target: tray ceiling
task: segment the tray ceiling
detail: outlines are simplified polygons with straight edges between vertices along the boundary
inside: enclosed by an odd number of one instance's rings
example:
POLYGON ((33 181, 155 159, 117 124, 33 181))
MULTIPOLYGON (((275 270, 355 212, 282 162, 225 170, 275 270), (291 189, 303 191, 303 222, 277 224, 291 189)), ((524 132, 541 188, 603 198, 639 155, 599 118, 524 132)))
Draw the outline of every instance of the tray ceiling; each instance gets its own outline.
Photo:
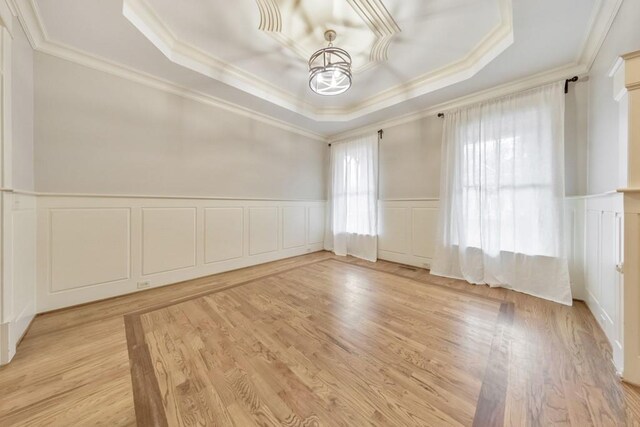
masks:
POLYGON ((123 0, 123 15, 171 61, 281 106, 316 120, 332 120, 344 113, 356 115, 366 108, 383 108, 458 82, 472 76, 513 42, 511 0, 384 0, 343 0, 323 1, 277 0, 237 0, 232 7, 222 7, 209 0, 194 1, 187 3, 170 0, 123 0), (335 45, 347 50, 354 59, 354 83, 350 91, 339 97, 326 98, 309 92, 300 98, 300 89, 307 87, 308 58, 316 50, 326 45, 323 35, 326 29, 337 30, 338 36, 335 45))
POLYGON ((237 0, 232 2, 217 0, 125 0, 121 2, 96 0, 14 0, 17 12, 35 49, 219 105, 326 135, 426 109, 497 86, 515 82, 516 86, 587 72, 622 0, 392 0, 237 0), (327 28, 339 32, 335 45, 349 51, 354 58, 354 84, 347 93, 334 97, 321 97, 308 89, 308 55, 327 44, 322 35, 327 28))

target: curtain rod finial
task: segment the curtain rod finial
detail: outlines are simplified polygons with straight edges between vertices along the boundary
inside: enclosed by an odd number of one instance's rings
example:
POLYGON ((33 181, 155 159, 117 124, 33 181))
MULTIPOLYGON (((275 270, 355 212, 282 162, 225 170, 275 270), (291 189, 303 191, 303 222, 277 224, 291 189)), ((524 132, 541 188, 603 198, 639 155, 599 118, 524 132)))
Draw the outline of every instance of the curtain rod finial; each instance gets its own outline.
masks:
POLYGON ((568 92, 568 88, 569 82, 577 82, 579 78, 577 77, 579 76, 575 76, 573 77, 565 80, 565 82, 564 93, 567 94, 568 92))

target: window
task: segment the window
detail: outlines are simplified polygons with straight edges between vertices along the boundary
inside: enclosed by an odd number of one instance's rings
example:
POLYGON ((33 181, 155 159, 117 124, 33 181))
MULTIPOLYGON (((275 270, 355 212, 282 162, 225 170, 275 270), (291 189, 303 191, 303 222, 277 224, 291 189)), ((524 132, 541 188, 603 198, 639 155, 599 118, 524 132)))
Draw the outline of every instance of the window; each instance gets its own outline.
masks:
POLYGON ((332 144, 331 151, 331 195, 330 200, 331 230, 327 237, 326 248, 333 249, 336 254, 343 255, 349 254, 370 260, 375 260, 377 256, 377 184, 378 140, 376 134, 365 136, 348 141, 332 144))
POLYGON ((564 180, 564 97, 562 82, 463 108, 446 114, 443 132, 443 168, 440 199, 440 225, 431 274, 464 279, 472 283, 482 283, 507 287, 562 303, 571 304, 568 268, 564 246, 563 214, 564 180))

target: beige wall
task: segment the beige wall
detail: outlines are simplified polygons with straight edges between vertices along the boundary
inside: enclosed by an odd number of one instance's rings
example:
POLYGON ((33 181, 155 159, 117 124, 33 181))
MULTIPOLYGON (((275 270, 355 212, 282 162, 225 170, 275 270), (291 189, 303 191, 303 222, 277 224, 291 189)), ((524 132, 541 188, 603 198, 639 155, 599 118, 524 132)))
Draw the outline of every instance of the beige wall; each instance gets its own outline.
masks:
POLYGON ((34 190, 34 146, 33 129, 34 101, 33 78, 33 52, 18 20, 14 19, 13 29, 14 35, 11 52, 12 108, 12 168, 13 188, 21 190, 34 190))
POLYGON ((430 116, 414 121, 387 128, 385 128, 383 138, 380 144, 380 192, 380 200, 405 199, 438 198, 440 177, 440 149, 442 137, 442 119, 434 116, 430 116))
POLYGON ((588 108, 589 82, 584 80, 576 83, 570 83, 569 91, 565 96, 565 192, 566 196, 579 196, 587 194, 587 184, 588 176, 587 172, 588 152, 587 132, 588 128, 588 108))
MULTIPOLYGON (((434 115, 384 129, 384 135, 380 147, 380 200, 407 199, 423 199, 438 198, 441 168, 441 145, 443 120, 434 115)), ((587 82, 579 82, 571 85, 570 90, 565 99, 565 160, 566 194, 569 196, 585 194, 587 182, 587 108, 588 86, 587 82)))
POLYGON ((329 150, 326 143, 291 132, 230 111, 204 104, 40 53, 35 54, 35 188, 41 192, 197 196, 247 198, 300 199, 325 199, 325 167, 329 150))
POLYGON ((588 106, 589 110, 588 129, 589 150, 588 169, 588 194, 596 194, 617 189, 624 186, 619 174, 619 169, 626 166, 625 153, 620 149, 618 134, 618 104, 613 98, 612 79, 607 75, 619 55, 640 49, 640 0, 624 0, 620 9, 590 72, 588 106))

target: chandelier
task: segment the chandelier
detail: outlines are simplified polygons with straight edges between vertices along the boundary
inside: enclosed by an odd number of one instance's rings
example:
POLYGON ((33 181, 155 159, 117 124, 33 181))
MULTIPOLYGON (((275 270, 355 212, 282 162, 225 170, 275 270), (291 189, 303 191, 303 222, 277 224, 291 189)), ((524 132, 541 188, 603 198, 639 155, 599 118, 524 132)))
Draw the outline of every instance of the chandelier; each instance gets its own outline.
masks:
POLYGON ((352 61, 350 55, 344 50, 333 46, 332 42, 336 39, 336 32, 332 30, 327 30, 324 34, 325 38, 328 42, 328 46, 317 51, 309 58, 309 87, 317 94, 329 96, 338 95, 348 90, 351 86, 352 81, 351 66, 352 61))

